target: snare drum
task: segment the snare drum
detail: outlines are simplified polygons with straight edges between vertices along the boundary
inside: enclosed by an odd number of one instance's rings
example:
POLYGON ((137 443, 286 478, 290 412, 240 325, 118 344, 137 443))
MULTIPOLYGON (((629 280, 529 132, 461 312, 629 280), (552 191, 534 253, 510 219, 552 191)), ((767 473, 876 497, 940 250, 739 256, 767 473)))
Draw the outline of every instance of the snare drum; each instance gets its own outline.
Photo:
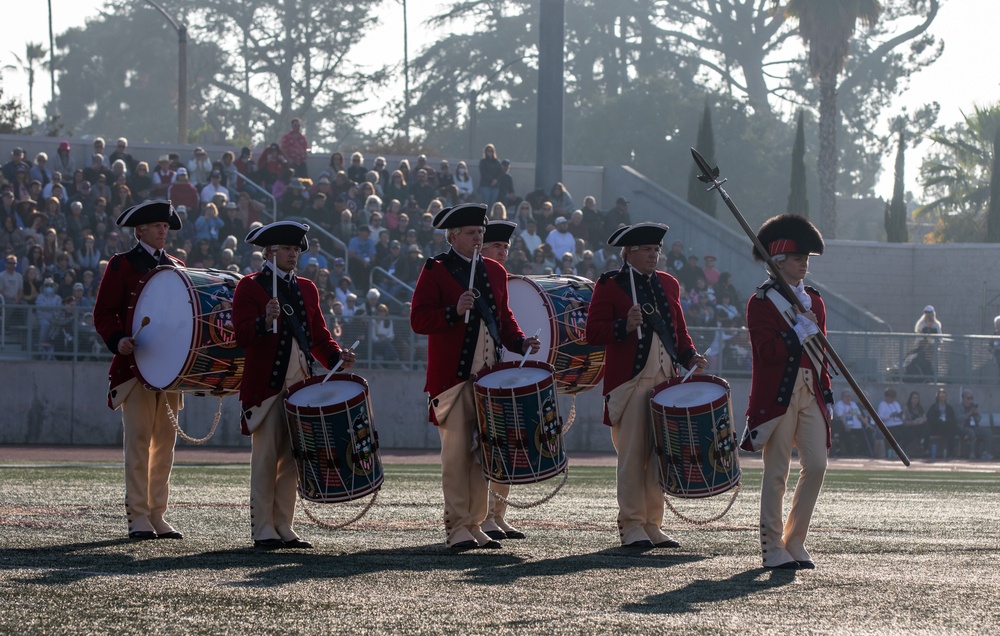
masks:
POLYGON ((558 414, 558 403, 554 384, 552 367, 545 363, 528 360, 522 368, 516 363, 508 362, 497 365, 474 376, 480 447, 482 452, 483 475, 490 481, 507 484, 539 482, 561 473, 566 467, 568 461, 563 447, 562 424, 558 414))
MULTIPOLYGON (((587 311, 595 284, 584 277, 559 275, 543 276, 530 276, 508 275, 508 304, 518 324, 525 333, 534 333, 536 328, 541 327, 539 359, 547 361, 554 369, 556 383, 561 394, 571 395, 596 387, 603 379, 605 349, 587 344, 585 337, 587 311)), ((510 352, 510 359, 520 361, 521 355, 510 352)))
POLYGON ((241 275, 226 271, 159 266, 144 276, 137 287, 133 303, 129 306, 125 328, 128 333, 136 333, 145 317, 151 321, 139 334, 131 365, 136 377, 150 390, 187 392, 197 395, 224 395, 238 391, 243 374, 244 350, 237 346, 232 320, 232 302, 234 291, 241 275))
POLYGON ((368 384, 364 378, 352 374, 341 373, 332 375, 324 384, 322 375, 292 385, 284 401, 298 476, 298 488, 301 496, 310 501, 328 503, 354 500, 379 489, 385 479, 378 451, 378 437, 373 424, 368 384))
POLYGON ((738 484, 741 476, 736 438, 731 418, 730 389, 726 380, 710 375, 695 375, 682 383, 680 378, 674 378, 655 387, 651 392, 650 404, 655 441, 655 452, 660 466, 660 485, 665 493, 682 498, 699 498, 712 496, 729 490, 738 484))

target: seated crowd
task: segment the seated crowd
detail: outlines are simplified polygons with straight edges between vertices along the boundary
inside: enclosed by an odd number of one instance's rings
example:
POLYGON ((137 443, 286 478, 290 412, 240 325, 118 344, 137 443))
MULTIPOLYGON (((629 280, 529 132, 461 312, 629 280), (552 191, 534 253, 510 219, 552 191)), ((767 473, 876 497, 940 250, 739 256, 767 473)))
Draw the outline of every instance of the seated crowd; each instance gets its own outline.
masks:
MULTIPOLYGON (((432 220, 440 208, 477 200, 490 206, 490 220, 510 220, 517 224, 506 266, 511 273, 526 275, 574 275, 596 280, 603 271, 621 267, 620 255, 603 242, 620 224, 630 224, 629 202, 621 197, 608 212, 599 211, 595 197, 586 195, 579 209, 564 184, 519 195, 509 171, 509 161, 498 161, 493 144, 487 145, 479 162, 480 184, 476 188, 466 162, 429 164, 425 155, 402 161, 391 171, 384 157, 376 157, 369 169, 361 152, 352 153, 348 164, 343 153, 335 152, 315 180, 308 178, 304 139, 295 121, 291 131, 256 157, 248 147, 213 158, 197 146, 186 163, 178 153, 165 153, 150 161, 133 157, 123 137, 109 154, 102 138, 95 139, 88 166, 75 166, 68 141, 59 143, 52 161, 44 151, 29 159, 21 148, 13 148, 0 176, 0 246, 7 259, 0 287, 5 303, 25 303, 54 308, 70 305, 92 308, 108 258, 135 245, 132 234, 115 226, 117 215, 130 206, 152 198, 171 199, 183 221, 182 230, 169 234, 167 250, 190 267, 225 269, 244 274, 259 269, 262 256, 242 240, 253 225, 270 219, 265 190, 276 199, 279 218, 302 218, 326 231, 313 233, 309 250, 301 255, 299 275, 315 281, 324 297, 332 328, 352 343, 355 335, 378 345, 377 357, 393 362, 410 358, 401 346, 384 344, 396 340, 389 317, 405 315, 410 293, 427 257, 448 250, 444 232, 434 230, 432 220), (352 316, 385 316, 384 321, 366 320, 361 331, 351 327, 352 316)), ((749 345, 744 322, 742 297, 733 287, 729 273, 716 270, 714 255, 688 255, 679 241, 661 256, 661 267, 682 282, 682 305, 701 351, 711 346, 726 368, 749 369, 749 345)), ((39 325, 42 344, 48 345, 53 327, 50 320, 39 325)))

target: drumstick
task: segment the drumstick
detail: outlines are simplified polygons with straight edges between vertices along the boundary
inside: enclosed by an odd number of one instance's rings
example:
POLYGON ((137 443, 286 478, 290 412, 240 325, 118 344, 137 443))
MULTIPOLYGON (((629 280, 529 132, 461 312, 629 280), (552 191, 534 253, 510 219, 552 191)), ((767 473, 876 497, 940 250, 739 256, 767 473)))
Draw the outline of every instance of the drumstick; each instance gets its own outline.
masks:
MULTIPOLYGON (((693 364, 682 378, 681 383, 683 383, 692 375, 694 371, 697 367, 697 364, 693 364)), ((702 355, 707 357, 712 351, 712 347, 709 347, 702 355)))
POLYGON ((148 316, 142 319, 140 326, 132 336, 132 340, 133 339, 137 338, 145 326, 146 327, 151 321, 148 316))
MULTIPOLYGON (((474 248, 474 252, 471 263, 469 283, 468 287, 469 291, 472 291, 474 287, 474 279, 476 267, 476 262, 478 255, 479 251, 478 247, 474 248)), ((465 323, 468 324, 470 317, 470 310, 465 311, 465 323)))
MULTIPOLYGON (((272 283, 272 297, 276 299, 277 297, 277 283, 278 271, 276 261, 276 254, 272 254, 272 259, 273 274, 272 283)), ((273 322, 272 329, 272 333, 277 334, 278 330, 278 320, 276 316, 273 322)))
MULTIPOLYGON (((634 268, 629 264, 629 268, 631 287, 633 304, 636 305, 638 304, 635 282, 634 277, 634 268)), ((641 340, 643 336, 642 335, 641 326, 637 326, 637 337, 641 340)))
MULTIPOLYGON (((523 367, 528 355, 528 352, 523 352, 522 355, 523 356, 521 361, 518 368, 523 367)), ((536 332, 533 337, 537 338, 540 334, 541 330, 540 327, 536 332)))
MULTIPOLYGON (((322 381, 321 384, 326 382, 343 364, 343 358, 341 357, 337 364, 329 371, 322 381)), ((356 342, 346 351, 353 351, 359 346, 360 342, 359 340, 354 341, 356 342)))

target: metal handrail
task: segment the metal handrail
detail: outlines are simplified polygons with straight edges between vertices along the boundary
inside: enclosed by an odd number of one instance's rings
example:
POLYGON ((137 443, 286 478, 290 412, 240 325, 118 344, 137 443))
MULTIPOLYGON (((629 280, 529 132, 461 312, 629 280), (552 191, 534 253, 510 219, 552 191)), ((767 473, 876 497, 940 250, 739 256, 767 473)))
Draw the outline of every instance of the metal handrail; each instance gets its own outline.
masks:
MULTIPOLYGON (((310 226, 310 231, 317 231, 332 242, 334 246, 342 250, 344 255, 345 273, 349 273, 349 262, 347 245, 341 240, 312 219, 297 214, 296 217, 310 226)), ((334 257, 329 253, 324 253, 325 256, 334 257)), ((326 251, 321 249, 321 253, 326 251)))
POLYGON ((240 174, 240 179, 272 200, 272 220, 277 222, 277 202, 272 193, 253 181, 248 176, 240 174))
MULTIPOLYGON (((409 291, 411 298, 415 288, 393 275, 383 268, 376 266, 371 269, 369 280, 369 289, 376 287, 374 280, 374 276, 377 272, 382 274, 387 278, 398 283, 409 291)), ((391 294, 387 294, 394 302, 401 306, 405 304, 406 300, 400 300, 391 294)))

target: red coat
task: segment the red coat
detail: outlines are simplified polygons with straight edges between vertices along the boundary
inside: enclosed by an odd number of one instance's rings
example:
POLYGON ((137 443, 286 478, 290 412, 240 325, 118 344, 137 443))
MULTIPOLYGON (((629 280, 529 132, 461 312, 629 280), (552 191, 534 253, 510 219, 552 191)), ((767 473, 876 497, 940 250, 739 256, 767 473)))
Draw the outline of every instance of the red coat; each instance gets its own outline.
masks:
MULTIPOLYGON (((757 427, 784 414, 787 410, 788 401, 799 370, 803 364, 816 371, 793 330, 781 315, 775 305, 763 294, 776 285, 773 278, 759 288, 757 293, 747 303, 747 322, 752 348, 752 381, 747 416, 747 429, 740 447, 749 451, 754 451, 751 439, 757 427)), ((821 410, 826 417, 827 411, 826 404, 833 404, 830 375, 825 368, 819 373, 814 373, 814 392, 821 410)), ((810 287, 805 287, 812 300, 812 311, 816 315, 818 327, 822 333, 826 334, 826 320, 825 305, 818 292, 810 287)), ((828 422, 828 448, 830 443, 828 422)))
MULTIPOLYGON (((118 355, 118 345, 120 340, 131 335, 126 332, 126 324, 128 307, 135 302, 134 293, 139 283, 144 276, 159 264, 141 245, 136 245, 131 251, 114 255, 110 260, 104 276, 101 281, 93 312, 95 328, 102 338, 110 351, 115 354, 109 372, 109 390, 108 403, 111 408, 114 391, 119 385, 135 377, 131 367, 131 356, 118 355)), ((184 262, 165 254, 171 264, 176 267, 184 267, 184 262)))
MULTIPOLYGON (((244 410, 260 405, 264 400, 278 394, 282 389, 294 337, 283 312, 278 319, 278 334, 273 333, 270 323, 265 324, 266 305, 271 298, 272 281, 270 268, 241 278, 234 294, 232 312, 237 344, 245 350, 245 362, 239 397, 244 410)), ((329 370, 340 358, 340 346, 335 342, 327 328, 320 307, 318 290, 312 281, 298 276, 297 282, 302 304, 297 312, 301 323, 308 328, 312 357, 329 370)))
MULTIPOLYGON (((606 353, 603 392, 606 396, 614 389, 636 376, 644 366, 656 336, 648 318, 645 314, 642 328, 644 346, 640 352, 638 330, 626 333, 626 316, 633 303, 627 264, 620 270, 603 274, 596 283, 588 311, 586 326, 586 338, 589 344, 596 346, 604 346, 606 353)), ((656 275, 664 296, 658 296, 657 311, 665 320, 669 317, 673 333, 673 343, 676 362, 685 367, 696 352, 688 331, 679 299, 679 285, 676 279, 667 273, 657 271, 656 275)), ((637 287, 642 283, 637 275, 637 287)))
MULTIPOLYGON (((456 307, 459 297, 467 288, 469 265, 463 261, 460 265, 455 259, 461 259, 454 251, 427 260, 418 278, 413 296, 410 318, 411 327, 415 333, 428 335, 428 363, 424 390, 432 397, 469 379, 473 353, 479 334, 481 320, 471 320, 468 326, 464 321, 464 314, 458 315, 456 307), (448 266, 463 266, 466 283, 462 283, 449 271, 448 266)), ((506 272, 500 264, 490 258, 480 258, 476 267, 480 275, 475 285, 498 318, 500 342, 495 344, 502 345, 511 351, 522 351, 524 337, 508 305, 506 272)))

